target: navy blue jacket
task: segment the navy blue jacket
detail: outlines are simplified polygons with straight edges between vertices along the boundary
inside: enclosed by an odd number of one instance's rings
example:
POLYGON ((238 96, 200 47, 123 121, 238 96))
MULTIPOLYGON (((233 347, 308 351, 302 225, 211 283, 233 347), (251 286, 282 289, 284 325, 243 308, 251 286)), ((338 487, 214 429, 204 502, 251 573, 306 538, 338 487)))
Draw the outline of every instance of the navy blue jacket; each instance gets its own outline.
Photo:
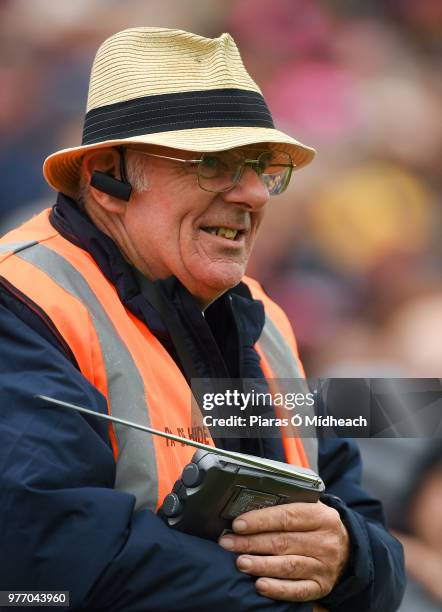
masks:
MULTIPOLYGON (((74 358, 45 314, 0 277, 0 590, 70 590, 71 607, 86 609, 170 611, 311 611, 313 604, 277 602, 256 594, 253 578, 236 570, 235 555, 210 542, 169 529, 154 513, 144 510, 133 513, 134 496, 114 489, 115 465, 105 421, 41 404, 33 395, 40 393, 107 413, 105 398, 80 374, 74 358)), ((319 471, 328 491, 322 500, 338 510, 351 536, 351 555, 341 581, 321 603, 332 612, 390 612, 397 609, 405 586, 401 545, 386 531, 381 504, 360 488, 361 462, 356 444, 349 440, 319 440, 319 471)), ((135 273, 119 254, 115 244, 95 228, 67 198, 60 196, 50 220, 65 237, 89 251, 116 287, 122 301, 150 327, 175 358, 174 349, 162 321, 139 292, 135 273)), ((233 376, 263 377, 253 345, 263 325, 261 304, 235 292, 233 301, 222 297, 212 308, 197 335, 205 333, 217 352, 215 358, 233 376)), ((240 450, 281 459, 282 447, 279 439, 262 441, 255 449, 242 446, 240 450)), ((190 329, 186 330, 194 340, 195 362, 217 369, 211 351, 205 355, 205 342, 198 344, 190 329)), ((170 296, 184 315, 192 317, 192 304, 184 290, 170 296)))

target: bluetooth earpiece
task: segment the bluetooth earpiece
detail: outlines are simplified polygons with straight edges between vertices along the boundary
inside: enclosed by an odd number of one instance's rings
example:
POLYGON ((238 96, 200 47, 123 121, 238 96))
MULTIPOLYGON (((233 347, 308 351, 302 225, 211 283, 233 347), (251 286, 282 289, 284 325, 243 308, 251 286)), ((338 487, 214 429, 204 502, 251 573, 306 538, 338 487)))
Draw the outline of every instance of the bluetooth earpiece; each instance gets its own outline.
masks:
POLYGON ((125 168, 124 150, 123 147, 118 147, 120 158, 120 172, 121 180, 111 175, 101 171, 93 171, 91 177, 90 185, 103 192, 114 197, 125 201, 129 201, 132 191, 132 187, 127 178, 125 168))

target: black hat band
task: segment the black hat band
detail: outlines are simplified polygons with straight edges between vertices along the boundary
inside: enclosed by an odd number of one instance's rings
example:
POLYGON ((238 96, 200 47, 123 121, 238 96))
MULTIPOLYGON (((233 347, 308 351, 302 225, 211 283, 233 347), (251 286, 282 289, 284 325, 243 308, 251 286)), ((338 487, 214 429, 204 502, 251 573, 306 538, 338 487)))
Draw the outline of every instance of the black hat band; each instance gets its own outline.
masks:
POLYGON ((233 89, 216 89, 210 90, 164 94, 139 98, 95 108, 87 113, 84 126, 82 145, 88 145, 109 140, 121 139, 148 134, 187 129, 234 126, 274 128, 272 117, 262 95, 252 91, 233 89))

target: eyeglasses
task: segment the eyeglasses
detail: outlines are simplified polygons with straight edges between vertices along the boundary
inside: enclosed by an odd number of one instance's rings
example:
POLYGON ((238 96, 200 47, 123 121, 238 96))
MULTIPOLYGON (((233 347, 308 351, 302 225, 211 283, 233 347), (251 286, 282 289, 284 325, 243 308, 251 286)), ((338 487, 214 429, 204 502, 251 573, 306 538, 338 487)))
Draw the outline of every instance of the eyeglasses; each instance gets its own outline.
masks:
POLYGON ((249 159, 240 151, 232 150, 214 153, 203 153, 199 159, 185 159, 166 156, 143 151, 134 148, 128 149, 148 156, 166 159, 197 166, 198 183, 201 189, 210 192, 219 193, 231 190, 239 183, 246 167, 251 167, 266 187, 270 196, 275 196, 284 192, 290 181, 294 165, 289 154, 283 151, 275 150, 261 152, 255 159, 249 159))

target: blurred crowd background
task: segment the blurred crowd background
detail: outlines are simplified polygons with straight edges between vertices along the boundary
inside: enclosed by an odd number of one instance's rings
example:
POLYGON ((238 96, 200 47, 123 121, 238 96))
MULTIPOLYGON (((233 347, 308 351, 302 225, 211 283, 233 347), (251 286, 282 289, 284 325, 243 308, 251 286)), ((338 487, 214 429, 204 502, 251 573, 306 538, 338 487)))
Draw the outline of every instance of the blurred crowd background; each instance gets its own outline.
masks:
MULTIPOLYGON (((438 0, 137 0, 0 0, 0 235, 25 217, 53 203, 54 195, 40 174, 43 159, 54 150, 80 144, 90 67, 98 44, 118 30, 139 25, 181 28, 212 37, 228 30, 234 37, 249 71, 261 87, 278 127, 319 150, 315 162, 295 175, 285 195, 272 201, 248 270, 286 310, 295 329, 308 376, 435 377, 442 373, 442 220, 440 163, 442 148, 441 98, 442 3, 438 0)), ((407 507, 414 513, 411 492, 421 479, 397 470, 394 488, 378 458, 400 467, 403 456, 428 471, 428 457, 438 457, 430 443, 389 447, 384 441, 381 448, 365 448, 368 485, 379 489, 385 501, 400 500, 408 490, 407 507)), ((420 544, 410 557, 439 576, 438 592, 416 575, 417 584, 429 593, 428 608, 412 604, 406 610, 432 610, 430 601, 442 603, 442 523, 434 513, 436 540, 410 522, 396 526, 415 535, 420 544)), ((436 458, 436 484, 431 490, 442 516, 442 471, 436 458)), ((406 512, 396 504, 391 520, 406 512)))

